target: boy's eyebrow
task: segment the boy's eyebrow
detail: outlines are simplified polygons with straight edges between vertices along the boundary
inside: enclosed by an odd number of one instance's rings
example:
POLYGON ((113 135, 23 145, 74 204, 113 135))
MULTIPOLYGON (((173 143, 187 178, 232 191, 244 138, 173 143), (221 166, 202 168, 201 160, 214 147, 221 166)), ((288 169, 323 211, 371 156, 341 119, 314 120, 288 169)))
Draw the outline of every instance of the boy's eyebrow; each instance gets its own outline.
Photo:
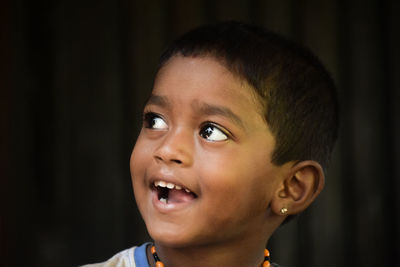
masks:
MULTIPOLYGON (((226 117, 234 122, 241 127, 245 128, 243 122, 238 115, 237 115, 230 109, 226 107, 220 106, 198 101, 194 101, 192 105, 193 109, 200 114, 209 115, 207 116, 214 115, 220 115, 226 117)), ((168 97, 164 96, 157 95, 151 94, 150 98, 148 99, 147 104, 155 105, 163 107, 170 107, 172 104, 168 97)))
POLYGON ((148 100, 146 104, 151 104, 163 107, 167 107, 171 106, 171 104, 167 97, 158 95, 151 94, 151 95, 148 100))
POLYGON ((245 128, 243 122, 238 115, 237 115, 230 109, 226 107, 215 105, 197 101, 193 103, 193 106, 195 110, 197 109, 201 114, 210 115, 221 115, 233 121, 240 126, 240 127, 245 128))

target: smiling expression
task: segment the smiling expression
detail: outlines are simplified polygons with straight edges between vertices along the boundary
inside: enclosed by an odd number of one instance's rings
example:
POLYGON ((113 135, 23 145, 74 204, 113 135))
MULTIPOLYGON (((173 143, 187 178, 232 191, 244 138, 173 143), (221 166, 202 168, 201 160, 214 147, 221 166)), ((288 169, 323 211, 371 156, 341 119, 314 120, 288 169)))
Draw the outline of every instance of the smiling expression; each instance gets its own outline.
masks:
POLYGON ((271 211, 269 205, 279 183, 279 167, 272 164, 270 156, 274 147, 274 140, 262 115, 262 108, 249 85, 235 76, 222 65, 210 57, 187 57, 177 56, 170 59, 161 69, 157 75, 151 97, 144 108, 143 127, 132 153, 130 165, 135 198, 150 235, 157 242, 174 247, 227 242, 264 234, 271 211))

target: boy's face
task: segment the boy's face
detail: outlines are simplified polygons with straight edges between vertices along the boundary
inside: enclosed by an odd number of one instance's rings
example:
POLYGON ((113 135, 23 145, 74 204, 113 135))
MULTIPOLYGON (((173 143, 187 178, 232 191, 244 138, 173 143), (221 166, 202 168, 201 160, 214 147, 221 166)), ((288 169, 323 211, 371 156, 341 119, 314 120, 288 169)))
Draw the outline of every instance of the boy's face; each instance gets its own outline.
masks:
POLYGON ((219 242, 228 242, 262 234, 271 212, 269 206, 271 199, 279 184, 278 179, 280 168, 272 164, 270 156, 274 146, 274 140, 263 118, 261 106, 246 83, 240 80, 214 59, 209 57, 194 58, 177 56, 171 59, 158 73, 151 97, 144 110, 144 124, 132 154, 130 165, 136 201, 150 234, 155 241, 174 247, 196 245, 219 242))

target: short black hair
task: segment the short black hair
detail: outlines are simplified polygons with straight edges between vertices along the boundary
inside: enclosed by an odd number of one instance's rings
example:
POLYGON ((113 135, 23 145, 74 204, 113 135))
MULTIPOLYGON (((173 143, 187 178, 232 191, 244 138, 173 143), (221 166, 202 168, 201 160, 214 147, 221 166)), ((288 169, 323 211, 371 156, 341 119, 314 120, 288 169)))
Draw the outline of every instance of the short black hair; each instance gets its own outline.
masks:
POLYGON ((338 126, 338 105, 335 85, 329 74, 317 58, 309 50, 302 46, 286 39, 261 27, 233 21, 228 21, 196 28, 177 39, 162 53, 159 64, 159 70, 174 56, 195 57, 211 56, 221 63, 230 71, 245 81, 254 89, 264 108, 265 119, 275 139, 276 144, 272 156, 272 164, 281 165, 290 161, 315 160, 326 168, 337 136, 338 126))

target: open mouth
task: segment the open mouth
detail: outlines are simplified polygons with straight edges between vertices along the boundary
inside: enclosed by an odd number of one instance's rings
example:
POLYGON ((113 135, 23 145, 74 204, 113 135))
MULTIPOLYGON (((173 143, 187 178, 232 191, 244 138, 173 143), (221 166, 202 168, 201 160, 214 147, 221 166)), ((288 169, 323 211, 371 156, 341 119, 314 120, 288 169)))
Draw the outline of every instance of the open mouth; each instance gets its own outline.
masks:
POLYGON ((172 183, 161 181, 155 181, 153 185, 152 184, 152 189, 156 191, 157 195, 159 201, 165 203, 165 204, 174 203, 181 203, 190 201, 198 197, 197 196, 197 195, 190 191, 190 190, 179 185, 176 185, 172 183))

